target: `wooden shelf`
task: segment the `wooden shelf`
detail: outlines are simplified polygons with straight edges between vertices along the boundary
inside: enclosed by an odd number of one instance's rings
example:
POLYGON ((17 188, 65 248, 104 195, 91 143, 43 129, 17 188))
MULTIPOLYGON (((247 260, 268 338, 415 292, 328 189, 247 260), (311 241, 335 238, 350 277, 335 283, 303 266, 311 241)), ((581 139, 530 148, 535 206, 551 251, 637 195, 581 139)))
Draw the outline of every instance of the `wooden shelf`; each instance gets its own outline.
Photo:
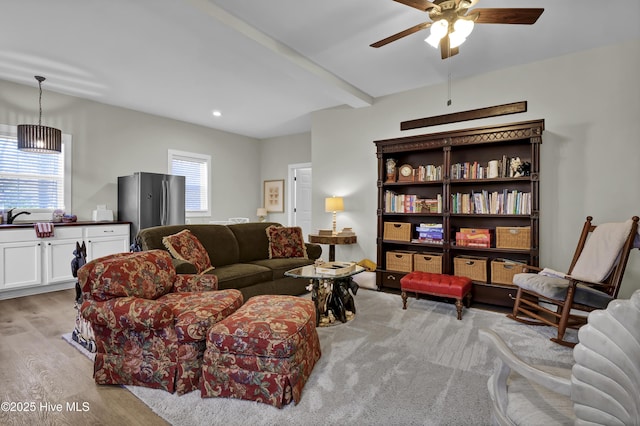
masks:
POLYGON ((488 283, 474 281, 474 300, 480 303, 507 307, 513 305, 509 295, 514 293, 514 286, 490 283, 490 261, 497 258, 508 258, 535 266, 539 265, 539 190, 540 148, 544 126, 544 119, 508 124, 473 128, 375 141, 378 162, 377 253, 378 269, 376 273, 378 288, 399 289, 399 280, 407 273, 386 270, 386 252, 402 250, 437 253, 443 256, 443 273, 454 274, 453 258, 459 254, 487 257, 488 283), (482 214, 452 213, 451 194, 474 192, 482 190, 490 192, 513 191, 531 193, 531 214, 482 214), (525 176, 472 179, 451 179, 451 166, 458 163, 473 162, 486 165, 490 160, 500 159, 504 156, 509 158, 518 157, 530 163, 529 174, 525 176), (410 223, 412 230, 411 239, 417 238, 415 227, 422 223, 441 223, 443 228, 443 244, 422 243, 384 239, 384 222, 397 222, 410 223), (385 191, 424 198, 435 198, 440 194, 442 201, 442 213, 398 213, 385 211, 385 191), (391 158, 398 164, 408 164, 416 169, 420 166, 430 164, 443 166, 443 179, 433 181, 387 182, 386 161, 391 158), (495 229, 499 226, 529 226, 531 230, 530 246, 522 249, 495 248, 495 229), (492 232, 492 247, 486 248, 457 246, 455 241, 456 231, 465 228, 489 228, 492 232))

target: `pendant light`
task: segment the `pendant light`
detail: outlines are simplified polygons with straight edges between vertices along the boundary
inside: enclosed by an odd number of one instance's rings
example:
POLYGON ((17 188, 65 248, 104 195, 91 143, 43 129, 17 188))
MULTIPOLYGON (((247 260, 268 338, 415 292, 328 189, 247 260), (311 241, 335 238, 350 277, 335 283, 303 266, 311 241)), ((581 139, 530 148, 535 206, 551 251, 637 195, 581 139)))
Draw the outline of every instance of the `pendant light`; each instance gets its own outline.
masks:
POLYGON ((17 138, 18 150, 37 153, 60 153, 62 148, 61 130, 41 125, 42 115, 42 83, 46 77, 36 76, 35 77, 39 84, 39 120, 38 125, 29 124, 17 125, 17 138))

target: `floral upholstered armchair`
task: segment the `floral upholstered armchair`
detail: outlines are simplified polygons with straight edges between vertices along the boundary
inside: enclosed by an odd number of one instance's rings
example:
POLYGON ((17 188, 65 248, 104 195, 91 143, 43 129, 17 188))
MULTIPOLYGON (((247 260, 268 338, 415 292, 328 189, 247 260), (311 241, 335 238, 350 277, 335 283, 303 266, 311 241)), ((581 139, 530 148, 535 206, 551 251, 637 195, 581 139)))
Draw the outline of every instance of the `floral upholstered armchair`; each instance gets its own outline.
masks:
POLYGON ((93 324, 97 349, 94 366, 94 377, 97 384, 119 384, 145 386, 183 394, 198 388, 207 331, 212 325, 228 316, 243 304, 242 294, 237 290, 217 290, 217 278, 213 275, 177 275, 169 254, 161 249, 141 252, 115 254, 93 260, 79 269, 78 276, 83 295, 81 310, 82 316, 93 324))

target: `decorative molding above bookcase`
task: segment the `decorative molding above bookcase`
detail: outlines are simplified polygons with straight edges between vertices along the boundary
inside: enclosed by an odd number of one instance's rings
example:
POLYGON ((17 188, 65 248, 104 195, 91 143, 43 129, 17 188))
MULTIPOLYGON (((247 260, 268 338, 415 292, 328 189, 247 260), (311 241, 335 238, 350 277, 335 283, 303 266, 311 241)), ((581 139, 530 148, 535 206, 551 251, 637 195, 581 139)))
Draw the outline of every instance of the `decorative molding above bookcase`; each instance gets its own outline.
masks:
POLYGON ((439 262, 439 272, 450 274, 467 271, 458 267, 462 259, 471 259, 479 274, 471 276, 474 282, 473 301, 504 306, 513 305, 509 295, 515 293, 504 273, 493 268, 508 268, 514 261, 536 266, 539 262, 539 188, 540 148, 544 126, 544 119, 499 125, 480 127, 376 141, 378 166, 377 247, 377 287, 400 288, 400 278, 413 269, 413 258, 419 258, 418 267, 434 268, 434 262, 439 262), (431 259, 425 267, 424 257, 431 259))

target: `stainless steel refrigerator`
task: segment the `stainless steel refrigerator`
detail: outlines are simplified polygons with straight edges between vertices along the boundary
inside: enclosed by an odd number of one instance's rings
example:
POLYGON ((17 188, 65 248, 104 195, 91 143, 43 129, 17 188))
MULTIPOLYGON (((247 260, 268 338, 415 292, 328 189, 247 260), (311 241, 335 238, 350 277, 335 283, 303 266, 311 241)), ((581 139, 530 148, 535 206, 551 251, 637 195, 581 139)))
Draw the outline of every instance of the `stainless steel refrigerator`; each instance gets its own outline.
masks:
POLYGON ((118 177, 118 207, 117 212, 118 220, 131 222, 131 238, 134 243, 139 230, 155 226, 181 224, 185 224, 185 176, 180 176, 141 172, 137 172, 132 175, 118 177))

